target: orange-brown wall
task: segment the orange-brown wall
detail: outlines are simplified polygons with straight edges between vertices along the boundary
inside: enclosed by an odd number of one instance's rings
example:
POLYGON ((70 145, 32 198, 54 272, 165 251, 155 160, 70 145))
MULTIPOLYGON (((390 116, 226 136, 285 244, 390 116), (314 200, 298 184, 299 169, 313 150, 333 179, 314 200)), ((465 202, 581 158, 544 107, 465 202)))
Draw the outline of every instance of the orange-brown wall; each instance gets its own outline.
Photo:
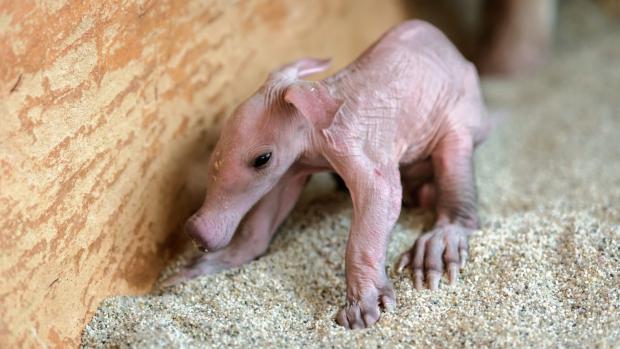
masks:
POLYGON ((119 294, 134 294, 148 291, 170 253, 180 223, 188 216, 191 206, 183 185, 185 169, 193 154, 201 150, 231 109, 261 83, 268 71, 282 63, 306 55, 335 57, 335 66, 343 66, 389 26, 405 17, 399 0, 329 0, 113 1, 0 1, 0 281, 0 347, 77 346, 81 330, 103 297, 119 294))

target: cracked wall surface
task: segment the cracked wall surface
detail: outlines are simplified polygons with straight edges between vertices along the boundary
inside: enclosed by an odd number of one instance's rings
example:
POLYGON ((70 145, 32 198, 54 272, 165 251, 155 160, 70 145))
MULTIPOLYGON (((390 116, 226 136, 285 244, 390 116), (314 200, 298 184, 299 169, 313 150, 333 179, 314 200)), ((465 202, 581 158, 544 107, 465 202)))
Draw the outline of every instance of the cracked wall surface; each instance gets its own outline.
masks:
POLYGON ((290 0, 206 1, 18 1, 0 0, 0 251, 0 347, 77 346, 81 329, 103 297, 116 294, 133 294, 147 292, 179 239, 178 227, 189 214, 192 205, 184 188, 185 170, 193 155, 213 137, 224 119, 237 103, 256 89, 273 67, 302 56, 333 57, 336 68, 351 60, 388 27, 404 18, 401 1, 343 0, 294 1, 290 0))

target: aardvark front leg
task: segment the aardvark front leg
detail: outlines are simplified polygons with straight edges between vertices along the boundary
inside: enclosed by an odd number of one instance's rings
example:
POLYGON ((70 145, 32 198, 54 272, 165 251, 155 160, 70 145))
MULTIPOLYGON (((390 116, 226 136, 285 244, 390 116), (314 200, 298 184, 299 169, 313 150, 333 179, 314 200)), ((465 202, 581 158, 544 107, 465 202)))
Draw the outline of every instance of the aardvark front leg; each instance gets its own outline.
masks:
POLYGON ((380 307, 391 308, 395 305, 395 298, 392 286, 386 274, 385 265, 387 245, 390 233, 400 213, 402 192, 397 166, 376 166, 370 162, 347 167, 347 173, 340 172, 350 190, 354 209, 352 223, 345 256, 346 280, 347 286, 346 305, 337 316, 337 322, 347 328, 354 329, 367 327, 375 323, 380 317, 380 307))
POLYGON ((438 289, 441 276, 444 272, 448 273, 449 282, 453 284, 457 281, 460 269, 464 267, 467 257, 469 235, 478 227, 479 221, 476 209, 476 197, 473 170, 473 142, 466 132, 450 132, 440 143, 432 155, 433 168, 437 193, 436 207, 437 211, 437 220, 433 229, 419 237, 412 248, 403 254, 398 264, 399 271, 409 265, 412 269, 416 290, 424 288, 424 279, 431 290, 438 289))
POLYGON ((265 253, 274 234, 279 226, 286 218, 295 205, 308 179, 308 175, 286 175, 276 186, 253 207, 242 222, 229 245, 222 249, 204 254, 195 259, 192 263, 162 283, 164 287, 203 275, 212 274, 248 263, 265 253))

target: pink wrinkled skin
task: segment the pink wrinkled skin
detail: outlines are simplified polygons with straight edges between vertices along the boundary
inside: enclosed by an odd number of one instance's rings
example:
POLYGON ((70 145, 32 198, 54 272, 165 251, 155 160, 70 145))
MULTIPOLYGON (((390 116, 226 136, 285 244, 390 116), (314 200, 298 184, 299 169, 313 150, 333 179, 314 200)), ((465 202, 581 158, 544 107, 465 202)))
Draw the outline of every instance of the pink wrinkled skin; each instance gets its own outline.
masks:
POLYGON ((248 263, 265 252, 275 231, 291 211, 310 175, 319 171, 334 171, 342 177, 351 194, 354 211, 346 252, 346 304, 336 317, 338 324, 352 329, 369 327, 380 318, 380 308, 392 308, 396 302, 392 286, 386 274, 386 249, 391 231, 399 215, 402 202, 410 202, 436 210, 437 220, 433 228, 421 236, 410 250, 404 253, 398 263, 399 270, 410 267, 415 288, 437 289, 443 272, 447 273, 450 283, 455 283, 467 257, 468 237, 478 226, 473 170, 473 149, 484 140, 489 129, 476 70, 437 28, 423 21, 408 21, 391 29, 352 63, 336 74, 322 81, 308 81, 300 78, 327 69, 329 61, 306 58, 280 68, 272 73, 257 93, 241 104, 227 122, 210 160, 207 181, 208 192, 203 205, 187 222, 186 230, 201 247, 209 251, 168 281, 169 284, 248 263), (254 168, 255 158, 271 152, 270 160, 261 169, 254 168))

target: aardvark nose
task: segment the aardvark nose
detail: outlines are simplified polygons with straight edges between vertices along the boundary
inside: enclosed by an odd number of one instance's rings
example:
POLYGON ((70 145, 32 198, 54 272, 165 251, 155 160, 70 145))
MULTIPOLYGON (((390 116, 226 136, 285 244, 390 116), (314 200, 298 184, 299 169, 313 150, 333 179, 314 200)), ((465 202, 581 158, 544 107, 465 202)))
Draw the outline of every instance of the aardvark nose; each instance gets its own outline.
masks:
POLYGON ((189 218, 185 224, 184 230, 189 236, 192 240, 194 244, 200 251, 204 252, 208 252, 207 244, 204 238, 204 230, 203 225, 199 216, 195 215, 189 218))

